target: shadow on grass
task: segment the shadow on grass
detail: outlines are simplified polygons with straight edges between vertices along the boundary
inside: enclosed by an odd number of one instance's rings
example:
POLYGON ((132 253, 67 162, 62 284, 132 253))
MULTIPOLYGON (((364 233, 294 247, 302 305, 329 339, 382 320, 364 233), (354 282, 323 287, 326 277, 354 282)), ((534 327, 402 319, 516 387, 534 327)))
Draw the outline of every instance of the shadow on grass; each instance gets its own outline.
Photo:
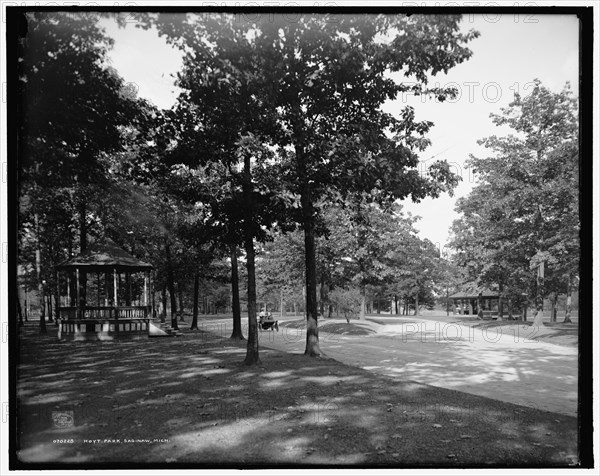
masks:
MULTIPOLYGON (((332 322, 325 320, 321 320, 319 324, 319 331, 320 335, 324 335, 328 334, 332 335, 361 336, 371 335, 376 333, 375 329, 370 328, 367 322, 362 323, 360 322, 332 322)), ((280 326, 295 329, 306 329, 306 321, 302 318, 301 320, 297 320, 280 323, 280 326)))
POLYGON ((25 463, 57 463, 85 468, 100 463, 179 465, 245 467, 272 465, 361 465, 405 467, 422 466, 485 466, 570 465, 576 461, 577 419, 407 381, 392 380, 328 359, 311 359, 299 354, 285 354, 262 348, 261 365, 249 367, 241 364, 246 353, 244 345, 203 332, 184 331, 180 337, 131 341, 91 342, 57 342, 54 328, 48 336, 38 336, 34 327, 22 330, 18 374, 18 459, 25 463))

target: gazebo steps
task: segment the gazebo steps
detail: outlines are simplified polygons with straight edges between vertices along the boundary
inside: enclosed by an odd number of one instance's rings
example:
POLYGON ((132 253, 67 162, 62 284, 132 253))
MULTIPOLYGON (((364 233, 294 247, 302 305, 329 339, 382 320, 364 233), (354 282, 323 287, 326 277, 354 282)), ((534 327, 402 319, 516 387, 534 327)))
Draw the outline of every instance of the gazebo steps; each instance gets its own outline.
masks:
POLYGON ((174 337, 179 336, 181 332, 177 329, 173 329, 170 325, 164 323, 160 323, 160 327, 150 322, 150 326, 149 335, 151 337, 174 337))

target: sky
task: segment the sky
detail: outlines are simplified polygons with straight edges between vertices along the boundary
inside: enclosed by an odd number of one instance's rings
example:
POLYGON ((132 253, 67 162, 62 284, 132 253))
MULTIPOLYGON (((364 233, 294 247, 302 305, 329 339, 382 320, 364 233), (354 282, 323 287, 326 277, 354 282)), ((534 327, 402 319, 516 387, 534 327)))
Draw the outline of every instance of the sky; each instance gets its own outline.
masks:
MULTIPOLYGON (((386 111, 397 114, 407 105, 414 106, 417 120, 429 120, 435 123, 429 134, 432 144, 423 154, 419 168, 425 173, 429 163, 444 158, 463 179, 451 197, 447 193, 436 199, 428 198, 417 204, 407 201, 403 202, 406 211, 421 217, 416 226, 420 236, 431 240, 443 252, 449 236, 449 229, 453 221, 459 217, 455 210, 456 199, 467 195, 476 183, 476 177, 464 165, 470 154, 485 156, 486 150, 477 145, 477 140, 492 135, 506 134, 509 130, 497 128, 491 121, 489 113, 497 113, 513 99, 515 91, 526 96, 534 79, 540 79, 543 85, 554 91, 560 91, 568 80, 574 93, 578 94, 578 19, 574 16, 530 14, 491 14, 484 15, 467 14, 462 17, 461 28, 465 32, 471 29, 479 31, 481 36, 468 44, 473 53, 470 59, 443 74, 431 78, 431 85, 453 86, 459 90, 458 97, 450 102, 441 103, 431 99, 406 95, 384 105, 386 111)), ((135 83, 139 94, 161 108, 171 108, 176 98, 178 89, 174 86, 174 78, 182 63, 179 51, 171 47, 153 30, 143 30, 130 23, 124 28, 119 28, 114 20, 106 19, 100 21, 115 44, 110 54, 111 63, 126 81, 135 83)))

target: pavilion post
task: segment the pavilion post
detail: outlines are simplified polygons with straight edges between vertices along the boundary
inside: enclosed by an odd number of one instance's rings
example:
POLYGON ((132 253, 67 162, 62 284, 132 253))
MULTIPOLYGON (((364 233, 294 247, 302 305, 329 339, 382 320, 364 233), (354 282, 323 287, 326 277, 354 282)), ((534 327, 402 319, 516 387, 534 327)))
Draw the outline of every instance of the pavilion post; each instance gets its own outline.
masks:
POLYGON ((71 305, 70 288, 70 274, 67 270, 67 306, 69 306, 71 305))

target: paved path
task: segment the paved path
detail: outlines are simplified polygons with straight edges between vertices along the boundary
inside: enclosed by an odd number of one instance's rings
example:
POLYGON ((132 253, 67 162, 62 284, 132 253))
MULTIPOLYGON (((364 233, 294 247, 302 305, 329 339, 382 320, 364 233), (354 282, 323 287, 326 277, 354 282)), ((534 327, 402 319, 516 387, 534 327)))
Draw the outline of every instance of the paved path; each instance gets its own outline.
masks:
MULTIPOLYGON (((368 327, 377 327, 377 334, 365 336, 345 336, 320 332, 321 350, 328 356, 346 364, 355 366, 390 377, 418 382, 572 416, 577 416, 577 347, 561 346, 535 340, 536 328, 513 325, 510 329, 500 327, 485 329, 459 324, 412 318, 393 318, 388 322, 378 316, 378 324, 371 322, 368 327)), ((305 346, 305 330, 280 326, 280 332, 259 332, 260 345, 292 353, 303 353, 305 346)), ((230 320, 213 321, 222 325, 224 337, 230 332, 230 320)))

